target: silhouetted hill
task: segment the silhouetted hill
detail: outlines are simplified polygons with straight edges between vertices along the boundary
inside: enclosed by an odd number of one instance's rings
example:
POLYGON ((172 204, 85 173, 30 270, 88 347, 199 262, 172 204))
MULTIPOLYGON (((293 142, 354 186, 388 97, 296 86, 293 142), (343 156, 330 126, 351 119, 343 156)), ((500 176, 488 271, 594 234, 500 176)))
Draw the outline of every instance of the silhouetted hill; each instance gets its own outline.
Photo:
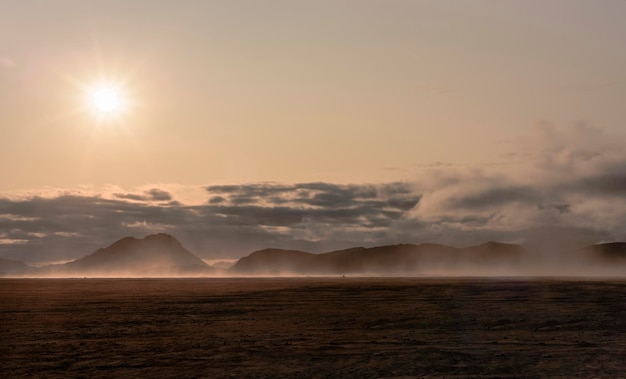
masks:
POLYGON ((98 276, 165 276, 198 275, 212 274, 216 271, 183 247, 177 239, 167 234, 161 233, 148 236, 142 239, 138 239, 131 237, 126 237, 105 248, 102 248, 87 256, 62 265, 50 266, 41 269, 43 274, 59 275, 98 276))
POLYGON ((278 274, 286 272, 295 272, 300 273, 305 272, 310 268, 312 263, 316 260, 316 256, 313 254, 295 250, 272 249, 268 248, 251 253, 249 256, 239 259, 230 269, 230 271, 246 273, 259 272, 270 274, 278 274))
POLYGON ((7 276, 24 275, 32 272, 35 268, 25 264, 24 262, 0 258, 0 276, 7 276))
POLYGON ((492 265, 514 265, 527 254, 521 246, 501 243, 490 242, 477 246, 458 248, 435 244, 401 244, 368 248, 360 247, 319 254, 312 254, 300 251, 273 249, 257 251, 241 259, 229 270, 234 273, 243 274, 352 274, 356 273, 367 274, 417 274, 426 270, 465 269, 479 266, 486 267, 492 265))
POLYGON ((626 242, 613 242, 611 243, 598 244, 589 246, 583 249, 583 253, 587 259, 601 263, 619 263, 617 262, 626 263, 626 242))
POLYGON ((480 245, 464 248, 463 250, 466 255, 466 258, 475 260, 479 262, 492 262, 500 260, 514 260, 523 258, 527 251, 521 246, 513 244, 494 242, 487 242, 480 245))
POLYGON ((359 247, 316 254, 296 250, 268 249, 256 251, 240 259, 228 269, 210 266, 186 249, 171 235, 160 233, 140 239, 125 237, 84 257, 68 263, 37 268, 31 267, 22 262, 0 258, 0 276, 8 277, 31 276, 51 276, 66 277, 87 276, 120 277, 173 276, 205 276, 229 274, 236 275, 329 275, 356 274, 385 276, 430 274, 435 275, 512 275, 520 274, 583 275, 620 275, 626 265, 626 243, 620 242, 593 245, 573 252, 566 256, 555 256, 567 259, 556 261, 554 257, 530 253, 518 245, 493 242, 462 248, 430 243, 415 244, 400 244, 367 248, 359 247))

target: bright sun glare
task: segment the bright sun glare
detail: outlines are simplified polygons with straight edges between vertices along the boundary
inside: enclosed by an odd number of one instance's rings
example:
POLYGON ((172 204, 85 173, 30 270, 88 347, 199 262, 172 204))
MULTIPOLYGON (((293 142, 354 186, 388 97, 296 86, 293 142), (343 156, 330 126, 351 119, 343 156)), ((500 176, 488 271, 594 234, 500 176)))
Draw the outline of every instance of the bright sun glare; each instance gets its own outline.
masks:
POLYGON ((121 103, 120 94, 113 88, 104 87, 95 89, 92 95, 93 103, 97 110, 104 113, 113 113, 120 110, 121 103))
POLYGON ((100 83, 90 87, 87 91, 87 102, 94 115, 101 119, 108 118, 119 118, 124 114, 128 105, 124 94, 121 87, 108 83, 100 83))

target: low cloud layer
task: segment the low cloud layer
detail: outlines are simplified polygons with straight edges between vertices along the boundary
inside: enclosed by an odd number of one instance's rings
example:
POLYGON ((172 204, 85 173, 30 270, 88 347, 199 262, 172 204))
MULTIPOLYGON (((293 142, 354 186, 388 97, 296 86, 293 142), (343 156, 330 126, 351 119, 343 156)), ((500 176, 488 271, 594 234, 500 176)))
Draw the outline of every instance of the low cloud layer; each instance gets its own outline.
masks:
POLYGON ((626 154, 618 143, 619 138, 604 134, 602 130, 582 122, 568 128, 559 128, 547 123, 537 124, 533 133, 515 144, 516 152, 507 156, 516 158, 508 165, 497 169, 450 169, 434 171, 427 180, 422 181, 423 197, 418 207, 411 211, 409 217, 436 226, 449 235, 443 239, 461 241, 478 235, 533 245, 546 245, 557 244, 565 247, 595 242, 626 239, 626 154))
POLYGON ((0 199, 0 230, 7 231, 0 234, 0 254, 5 257, 33 262, 41 262, 77 258, 127 235, 140 236, 156 232, 168 232, 178 237, 188 247, 203 258, 238 257, 267 246, 298 248, 316 251, 355 244, 374 244, 386 240, 387 231, 396 221, 402 219, 421 199, 410 183, 396 183, 373 185, 340 185, 328 183, 308 183, 289 185, 270 183, 211 186, 203 187, 205 200, 200 204, 188 205, 175 200, 175 195, 163 189, 154 188, 134 193, 111 192, 107 193, 54 191, 34 195, 26 194, 0 199))
POLYGON ((127 235, 140 237, 154 232, 167 232, 176 236, 192 251, 205 259, 236 258, 267 246, 319 252, 355 246, 369 246, 408 242, 435 242, 461 246, 490 241, 512 242, 546 250, 565 249, 603 241, 626 240, 626 155, 619 145, 620 138, 604 134, 600 129, 582 122, 566 129, 540 122, 531 134, 512 143, 504 165, 469 167, 457 165, 434 165, 410 181, 380 184, 286 183, 246 183, 193 187, 157 185, 135 191, 124 191, 119 188, 100 190, 44 190, 0 195, 0 256, 34 263, 56 261, 78 258, 127 235))

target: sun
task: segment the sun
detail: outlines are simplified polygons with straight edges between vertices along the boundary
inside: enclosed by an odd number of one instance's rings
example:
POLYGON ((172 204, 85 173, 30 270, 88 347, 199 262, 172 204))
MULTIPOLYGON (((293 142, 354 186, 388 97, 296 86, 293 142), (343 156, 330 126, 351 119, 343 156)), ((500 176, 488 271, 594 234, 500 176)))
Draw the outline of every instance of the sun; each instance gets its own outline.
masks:
POLYGON ((122 86, 118 84, 110 82, 99 82, 85 88, 86 105, 89 111, 97 118, 102 121, 107 120, 114 120, 122 118, 128 110, 129 105, 129 101, 122 86))
POLYGON ((114 88, 104 86, 102 87, 98 87, 94 89, 91 95, 94 107, 98 111, 106 114, 119 112, 122 108, 122 101, 121 96, 118 90, 114 88))

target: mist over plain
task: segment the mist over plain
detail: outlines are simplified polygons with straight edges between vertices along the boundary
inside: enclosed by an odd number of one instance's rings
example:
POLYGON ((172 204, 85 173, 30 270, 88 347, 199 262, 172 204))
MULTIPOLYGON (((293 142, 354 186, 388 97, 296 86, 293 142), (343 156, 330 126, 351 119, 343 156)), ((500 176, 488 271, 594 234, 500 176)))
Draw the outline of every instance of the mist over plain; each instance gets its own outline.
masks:
POLYGON ((256 251, 232 263, 220 262, 211 266, 185 248, 175 237, 161 232, 141 239, 126 237, 81 258, 66 263, 33 267, 17 261, 0 259, 0 275, 6 277, 36 277, 49 278, 82 277, 118 278, 129 277, 250 277, 349 276, 373 277, 456 276, 504 277, 523 276, 559 276, 612 277, 622 275, 626 266, 626 243, 617 243, 595 245, 573 251, 547 255, 530 251, 519 245, 490 242, 475 246, 460 248, 437 244, 405 244, 381 246, 369 248, 359 247, 317 254, 294 250, 274 249, 270 248, 256 251))

